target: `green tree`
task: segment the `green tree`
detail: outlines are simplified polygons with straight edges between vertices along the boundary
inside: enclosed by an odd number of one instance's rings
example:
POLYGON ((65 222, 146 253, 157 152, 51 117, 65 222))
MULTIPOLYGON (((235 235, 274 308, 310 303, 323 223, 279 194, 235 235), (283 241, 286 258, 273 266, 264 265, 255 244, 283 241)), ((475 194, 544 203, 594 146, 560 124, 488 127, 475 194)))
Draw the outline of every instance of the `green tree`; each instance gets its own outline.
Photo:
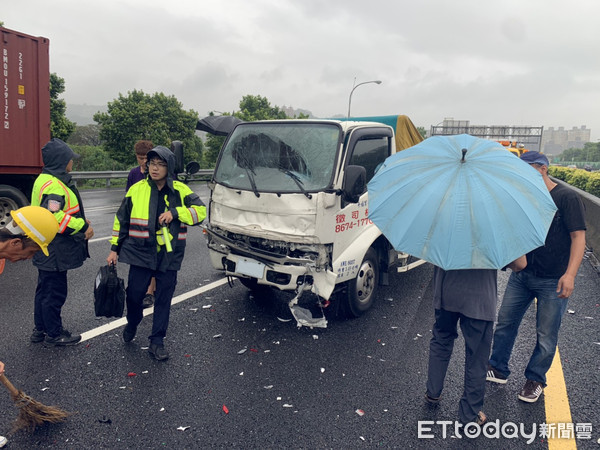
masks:
POLYGON ((156 145, 163 145, 169 147, 173 140, 183 141, 184 147, 184 154, 186 161, 200 158, 203 146, 199 137, 195 135, 195 128, 199 115, 193 110, 186 111, 182 108, 182 104, 173 96, 167 96, 162 93, 147 94, 140 90, 134 90, 125 96, 120 93, 118 98, 108 103, 107 112, 103 113, 99 112, 94 115, 94 120, 101 126, 100 137, 106 150, 114 160, 127 163, 133 163, 135 159, 133 148, 136 141, 140 139, 149 139, 156 145))
POLYGON ((61 139, 66 141, 74 130, 76 125, 66 117, 66 103, 63 99, 59 99, 59 95, 65 91, 65 80, 57 75, 56 73, 50 73, 50 106, 51 128, 51 137, 61 139))
POLYGON ((100 132, 100 126, 97 124, 91 124, 83 126, 76 126, 74 132, 70 136, 67 143, 74 145, 99 146, 101 145, 101 142, 99 134, 100 132))
POLYGON ((245 95, 239 103, 240 111, 234 113, 235 116, 245 121, 267 120, 280 119, 286 119, 288 118, 284 111, 277 106, 272 106, 266 97, 249 95, 245 95))
POLYGON ((427 130, 423 127, 417 127, 417 129, 420 134, 423 138, 424 139, 426 139, 427 135, 427 130))

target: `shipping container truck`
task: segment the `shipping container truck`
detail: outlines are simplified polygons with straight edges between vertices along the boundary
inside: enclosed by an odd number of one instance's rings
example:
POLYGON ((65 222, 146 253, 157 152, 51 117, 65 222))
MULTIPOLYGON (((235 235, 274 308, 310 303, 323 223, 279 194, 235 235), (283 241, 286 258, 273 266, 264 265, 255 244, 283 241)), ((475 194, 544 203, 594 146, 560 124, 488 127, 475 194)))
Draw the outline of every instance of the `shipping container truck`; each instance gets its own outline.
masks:
POLYGON ((301 300, 306 296, 322 307, 336 301, 346 315, 358 317, 372 306, 378 285, 387 284, 390 267, 397 266, 399 271, 406 271, 425 262, 395 250, 378 228, 369 220, 367 184, 387 157, 423 140, 416 128, 406 116, 384 116, 360 121, 322 120, 286 120, 247 122, 237 124, 226 140, 221 150, 210 186, 211 191, 206 229, 210 258, 213 266, 251 289, 270 287, 297 294, 288 304, 299 325, 326 327, 324 316, 314 315, 310 305, 302 306, 301 300))
POLYGON ((50 140, 50 98, 49 39, 42 37, 37 37, 0 27, 0 52, 2 59, 1 83, 2 87, 2 119, 0 127, 0 227, 10 221, 10 211, 29 204, 33 184, 43 165, 41 151, 44 144, 50 140))

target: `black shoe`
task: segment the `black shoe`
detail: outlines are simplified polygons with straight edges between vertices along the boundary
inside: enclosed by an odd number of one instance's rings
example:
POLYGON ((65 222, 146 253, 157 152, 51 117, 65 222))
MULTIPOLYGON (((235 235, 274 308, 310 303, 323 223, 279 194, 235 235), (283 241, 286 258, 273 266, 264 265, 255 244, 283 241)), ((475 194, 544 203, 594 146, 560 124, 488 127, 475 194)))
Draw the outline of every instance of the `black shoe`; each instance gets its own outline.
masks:
POLYGON ((507 378, 498 371, 495 368, 488 364, 488 369, 486 373, 486 381, 489 381, 500 384, 506 384, 507 382, 507 378))
POLYGON ((45 338, 45 344, 56 346, 67 346, 76 345, 81 339, 81 335, 73 335, 67 330, 61 327, 59 336, 54 337, 50 337, 48 334, 45 338))
POLYGON ((34 328, 31 336, 30 337, 30 342, 33 343, 38 343, 43 342, 46 336, 46 335, 45 331, 34 328))
POLYGON ((428 392, 426 392, 425 395, 425 400, 429 403, 434 405, 439 403, 440 399, 440 397, 433 397, 428 394, 428 392))
POLYGON ((160 344, 150 344, 148 351, 150 355, 156 359, 156 360, 161 361, 165 360, 169 358, 169 354, 165 348, 164 345, 160 344))
POLYGON ((543 392, 544 385, 542 383, 532 380, 527 380, 523 388, 518 395, 518 399, 528 403, 533 403, 537 401, 543 392))
POLYGON ((148 308, 153 306, 154 304, 154 295, 152 294, 146 294, 146 295, 143 300, 142 306, 144 307, 142 308, 148 308))
POLYGON ((122 335, 123 341, 126 343, 131 342, 134 338, 136 334, 137 329, 135 328, 131 329, 128 324, 126 325, 123 330, 122 335))

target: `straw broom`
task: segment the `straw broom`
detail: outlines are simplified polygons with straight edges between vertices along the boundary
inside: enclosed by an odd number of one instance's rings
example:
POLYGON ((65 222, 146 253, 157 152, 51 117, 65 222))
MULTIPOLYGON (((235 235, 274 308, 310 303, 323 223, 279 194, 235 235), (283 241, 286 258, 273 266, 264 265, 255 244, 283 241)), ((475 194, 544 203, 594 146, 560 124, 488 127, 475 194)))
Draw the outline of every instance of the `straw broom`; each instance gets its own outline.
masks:
POLYGON ((0 374, 0 381, 9 391, 16 407, 19 409, 19 415, 14 424, 13 431, 17 431, 23 429, 27 429, 33 431, 38 426, 48 423, 58 423, 63 421, 71 414, 57 407, 44 405, 30 397, 21 391, 15 388, 12 383, 8 380, 4 374, 0 374))

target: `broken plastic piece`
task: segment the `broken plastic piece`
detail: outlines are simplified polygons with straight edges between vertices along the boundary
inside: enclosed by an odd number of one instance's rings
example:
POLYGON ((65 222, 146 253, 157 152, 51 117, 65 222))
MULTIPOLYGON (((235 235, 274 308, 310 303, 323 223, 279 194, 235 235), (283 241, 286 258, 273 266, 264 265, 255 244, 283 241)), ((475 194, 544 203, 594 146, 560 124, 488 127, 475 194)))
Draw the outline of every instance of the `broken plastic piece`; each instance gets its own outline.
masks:
POLYGON ((208 304, 210 305, 203 305, 202 308, 204 309, 208 309, 212 307, 212 305, 208 304))
POLYGON ((130 372, 126 375, 129 377, 133 377, 137 376, 137 373, 133 372, 130 372))
POLYGON ((297 305, 291 305, 290 309, 293 315, 297 322, 298 327, 305 326, 312 328, 316 327, 319 328, 327 328, 327 321, 325 317, 320 317, 314 318, 309 310, 305 308, 301 307, 297 305))
POLYGON ((285 319, 278 317, 277 318, 278 320, 282 322, 288 322, 292 320, 293 319, 285 319))
POLYGON ((240 350, 236 353, 240 354, 244 354, 247 350, 247 348, 244 348, 240 350))
POLYGON ((354 412, 360 416, 364 416, 365 412, 361 409, 358 409, 354 412))
POLYGON ((229 410, 226 405, 225 406, 224 404, 222 408, 225 414, 229 414, 229 410))
POLYGON ((286 404, 288 403, 282 405, 282 406, 287 408, 291 408, 294 406, 291 404, 286 404))
POLYGON ((188 426, 180 426, 176 429, 180 431, 185 431, 191 427, 188 426))
POLYGON ((569 309, 568 312, 569 314, 573 314, 576 312, 573 310, 569 309))

